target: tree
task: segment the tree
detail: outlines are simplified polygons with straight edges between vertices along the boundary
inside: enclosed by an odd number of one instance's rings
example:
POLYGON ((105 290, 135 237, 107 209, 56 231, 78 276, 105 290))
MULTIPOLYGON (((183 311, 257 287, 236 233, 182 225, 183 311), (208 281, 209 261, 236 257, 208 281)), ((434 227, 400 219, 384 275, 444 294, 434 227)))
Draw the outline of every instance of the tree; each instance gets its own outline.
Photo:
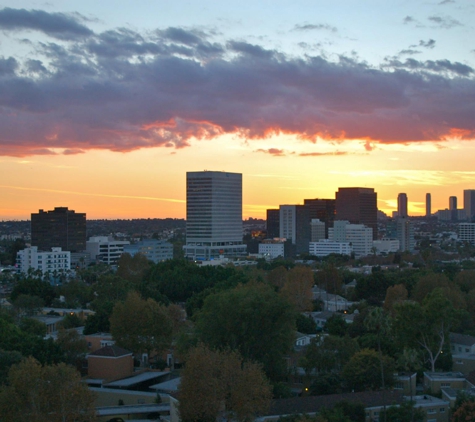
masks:
POLYGON ((297 312, 311 311, 313 307, 312 301, 313 299, 312 290, 313 284, 314 286, 313 273, 309 267, 297 266, 290 270, 287 275, 287 279, 281 290, 281 294, 286 298, 294 305, 297 312))
POLYGON ((149 356, 152 351, 159 353, 163 350, 170 344, 172 332, 172 322, 168 314, 166 307, 160 305, 152 299, 143 300, 137 292, 130 292, 125 301, 117 303, 114 308, 110 320, 111 333, 118 345, 135 352, 147 352, 149 356))
MULTIPOLYGON (((364 349, 355 354, 345 366, 343 369, 342 375, 347 384, 348 388, 355 391, 376 390, 382 389, 382 384, 380 366, 380 358, 377 352, 371 349, 364 349)), ((394 378, 393 374, 395 369, 394 359, 383 355, 382 359, 384 370, 384 383, 388 388, 394 384, 394 378)))
POLYGON ((425 413, 422 409, 418 408, 414 408, 414 402, 407 401, 397 406, 391 406, 381 412, 380 419, 384 419, 388 422, 423 422, 425 419, 425 413))
POLYGON ((24 295, 37 296, 41 298, 46 306, 50 306, 52 301, 56 296, 54 289, 49 282, 43 281, 39 279, 27 278, 28 279, 23 279, 18 282, 13 289, 10 297, 13 302, 15 302, 19 295, 24 295))
POLYGON ((72 365, 76 365, 78 360, 87 353, 88 349, 86 340, 79 335, 75 329, 66 329, 62 328, 59 329, 57 338, 56 342, 60 347, 64 354, 65 362, 72 365))
POLYGON ((385 298, 383 307, 387 312, 394 313, 393 307, 396 303, 400 303, 408 299, 408 292, 406 288, 403 284, 396 284, 398 285, 388 287, 385 298))
POLYGON ((43 299, 38 296, 35 296, 27 294, 21 294, 16 297, 13 303, 14 306, 20 315, 31 316, 36 315, 40 309, 44 307, 44 303, 43 299))
POLYGON ((295 328, 295 313, 291 304, 273 290, 270 286, 262 284, 248 284, 208 296, 205 300, 203 307, 196 317, 196 326, 199 339, 212 348, 226 348, 239 351, 244 359, 261 362, 268 377, 273 381, 279 380, 285 373, 284 355, 290 351, 293 345, 295 328))
POLYGON ((20 320, 20 324, 19 325, 21 330, 25 332, 36 336, 43 337, 45 336, 47 332, 47 328, 45 324, 44 323, 33 318, 29 318, 25 317, 20 320))
POLYGON ((179 391, 180 402, 179 407, 181 421, 204 421, 215 422, 218 416, 228 420, 251 421, 268 410, 272 396, 271 387, 259 364, 243 361, 241 356, 236 352, 228 351, 214 351, 201 344, 189 352, 182 375, 179 391))
POLYGON ((305 334, 315 334, 317 331, 317 326, 313 318, 304 314, 298 313, 296 323, 297 327, 297 331, 298 331, 305 334))
POLYGON ((120 258, 117 265, 117 270, 116 275, 132 283, 137 286, 141 284, 146 273, 151 268, 152 264, 144 254, 138 253, 133 256, 127 253, 123 253, 120 258))
POLYGON ((64 364, 55 365, 42 367, 34 358, 28 358, 10 369, 8 377, 8 385, 0 391, 0 413, 2 417, 2 422, 14 422, 22 420, 60 422, 91 422, 96 420, 94 404, 95 396, 81 380, 79 375, 75 369, 64 364))
POLYGON ((359 351, 359 347, 357 341, 346 336, 344 337, 328 335, 330 336, 318 337, 311 341, 310 345, 306 348, 305 355, 300 359, 300 364, 304 369, 307 375, 317 372, 319 375, 323 373, 333 373, 340 372, 342 369, 355 353, 359 351))
POLYGON ((396 315, 394 320, 395 330, 399 337, 399 343, 407 347, 417 347, 422 348, 431 367, 431 371, 435 372, 435 365, 443 350, 450 330, 457 322, 458 315, 449 299, 445 296, 444 291, 440 288, 436 288, 433 292, 429 293, 424 300, 422 305, 416 302, 408 302, 399 304, 395 306, 396 315))
POLYGON ((341 336, 345 336, 348 331, 348 325, 341 314, 334 314, 327 320, 325 324, 324 329, 326 331, 331 335, 341 336))
POLYGON ((279 266, 275 268, 268 272, 267 277, 267 282, 274 287, 275 287, 278 292, 285 284, 287 280, 288 270, 283 266, 279 266))
POLYGON ((471 422, 475 421, 475 402, 471 401, 472 402, 466 402, 461 405, 455 412, 452 417, 451 422, 471 422))

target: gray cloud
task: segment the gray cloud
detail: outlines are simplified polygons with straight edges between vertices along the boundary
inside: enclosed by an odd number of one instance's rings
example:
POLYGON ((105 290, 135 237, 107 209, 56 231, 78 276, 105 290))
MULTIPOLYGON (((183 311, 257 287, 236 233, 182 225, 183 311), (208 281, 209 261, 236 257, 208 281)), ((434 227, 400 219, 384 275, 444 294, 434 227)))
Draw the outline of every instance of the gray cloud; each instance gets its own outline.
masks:
POLYGON ((42 32, 50 36, 61 39, 68 39, 91 36, 93 33, 90 29, 78 22, 77 17, 73 17, 62 13, 48 13, 41 10, 32 10, 5 8, 0 11, 0 28, 6 30, 34 30, 42 32))
POLYGON ((401 62, 397 60, 389 60, 388 66, 396 68, 402 68, 414 70, 419 70, 437 72, 451 72, 460 76, 469 76, 474 73, 474 69, 467 65, 457 62, 451 62, 448 60, 437 60, 435 61, 429 60, 422 62, 414 59, 408 58, 405 62, 401 62))
POLYGON ((336 33, 339 30, 335 27, 327 24, 305 24, 303 25, 295 25, 293 29, 295 31, 305 31, 324 30, 336 33))
MULTIPOLYGON (((454 131, 466 138, 475 137, 474 70, 467 65, 446 60, 426 61, 390 59, 379 70, 356 58, 342 56, 335 62, 321 56, 289 57, 282 53, 243 41, 231 40, 221 44, 212 42, 206 34, 190 30, 160 30, 148 35, 121 28, 83 38, 59 43, 34 43, 39 59, 0 58, 0 155, 52 154, 57 147, 67 154, 80 153, 89 149, 105 149, 124 152, 147 147, 188 147, 190 139, 209 139, 224 134, 233 134, 251 140, 282 133, 298 135, 302 139, 364 139, 382 142, 405 142, 444 139, 454 131)), ((279 155, 278 148, 261 151, 279 155)))
POLYGON ((432 39, 427 40, 429 41, 420 40, 418 45, 422 47, 429 48, 429 49, 433 49, 435 47, 436 41, 432 39))
POLYGON ((439 27, 445 29, 450 29, 454 27, 461 26, 463 26, 459 21, 450 17, 431 16, 427 19, 437 25, 439 27))
POLYGON ((410 55, 421 54, 421 51, 416 50, 412 49, 404 49, 399 52, 398 55, 410 55))

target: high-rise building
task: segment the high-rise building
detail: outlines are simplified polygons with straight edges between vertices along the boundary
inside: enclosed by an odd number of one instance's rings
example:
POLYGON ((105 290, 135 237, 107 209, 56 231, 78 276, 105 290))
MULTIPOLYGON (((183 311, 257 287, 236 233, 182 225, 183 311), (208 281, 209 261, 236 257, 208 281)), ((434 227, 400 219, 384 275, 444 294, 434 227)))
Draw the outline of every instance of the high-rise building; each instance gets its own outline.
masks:
POLYGON ((242 174, 216 171, 201 171, 199 172, 187 172, 187 195, 186 242, 184 247, 185 257, 196 260, 207 260, 224 257, 242 256, 246 254, 246 245, 242 243, 243 239, 242 208, 242 174))
POLYGON ((294 246, 295 244, 295 251, 297 254, 304 253, 308 253, 309 244, 311 237, 310 214, 309 206, 303 205, 280 205, 280 237, 291 241, 294 246))
POLYGON ((414 226, 412 222, 406 217, 398 217, 396 220, 396 232, 397 232, 396 236, 399 241, 399 250, 404 252, 408 251, 413 253, 415 244, 414 235, 414 226))
POLYGON ((304 199, 304 205, 308 205, 310 212, 310 219, 318 219, 325 223, 325 238, 329 237, 328 236, 328 228, 333 227, 333 223, 335 219, 336 212, 335 203, 335 199, 321 199, 318 198, 314 199, 304 199))
POLYGON ((408 215, 408 201, 406 193, 400 193, 397 199, 398 211, 397 213, 399 217, 407 217, 408 215))
POLYGON ((377 223, 377 194, 373 188, 348 187, 346 188, 339 188, 338 192, 336 192, 336 220, 345 220, 353 224, 363 224, 372 229, 373 233, 373 239, 377 239, 378 230, 377 223))
POLYGON ((316 242, 320 240, 326 239, 327 237, 325 234, 325 223, 323 222, 318 219, 311 219, 311 224, 310 222, 311 228, 311 242, 316 242))
POLYGON ((426 217, 431 217, 431 195, 432 194, 428 193, 426 195, 426 217))
POLYGON ((279 209, 267 209, 266 214, 267 219, 266 220, 266 237, 271 239, 280 237, 280 225, 279 221, 280 211, 279 209))
POLYGON ((450 196, 449 199, 449 210, 454 211, 452 210, 457 210, 457 197, 455 196, 450 196))
POLYGON ((347 221, 339 220, 334 221, 334 227, 329 230, 329 240, 342 243, 347 242, 352 246, 352 250, 355 254, 356 257, 365 256, 369 255, 373 246, 373 238, 372 229, 362 224, 351 224, 347 221))
POLYGON ((457 205, 457 197, 455 196, 450 196, 449 198, 449 202, 450 220, 452 221, 456 221, 458 220, 457 205))
POLYGON ((475 218, 475 189, 467 189, 469 190, 464 190, 464 208, 466 215, 466 217, 469 222, 473 222, 475 218))
POLYGON ((73 210, 70 210, 66 207, 56 207, 51 211, 45 211, 41 209, 36 213, 31 213, 31 245, 37 247, 39 251, 47 251, 59 247, 64 251, 78 252, 86 249, 86 213, 77 213, 73 210))

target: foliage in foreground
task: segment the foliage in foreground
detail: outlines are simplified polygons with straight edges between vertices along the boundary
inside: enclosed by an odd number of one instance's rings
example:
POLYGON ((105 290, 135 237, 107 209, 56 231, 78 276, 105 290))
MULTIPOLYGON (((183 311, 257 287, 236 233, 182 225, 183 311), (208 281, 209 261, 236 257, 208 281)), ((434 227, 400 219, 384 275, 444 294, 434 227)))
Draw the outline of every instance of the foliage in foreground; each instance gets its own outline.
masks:
POLYGON ((39 422, 91 422, 96 420, 94 405, 95 395, 88 390, 88 386, 80 382, 80 377, 75 369, 64 364, 41 366, 39 362, 32 358, 28 358, 10 369, 7 381, 8 385, 0 390, 0 413, 2 417, 2 422, 17 422, 23 420, 39 422))

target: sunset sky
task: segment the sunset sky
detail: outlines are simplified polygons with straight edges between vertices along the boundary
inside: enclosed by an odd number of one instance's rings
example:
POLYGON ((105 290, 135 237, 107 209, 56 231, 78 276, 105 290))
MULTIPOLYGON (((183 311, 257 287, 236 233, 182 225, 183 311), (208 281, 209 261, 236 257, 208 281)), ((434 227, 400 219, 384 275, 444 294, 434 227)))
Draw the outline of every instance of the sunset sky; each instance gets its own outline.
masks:
POLYGON ((265 210, 283 204, 302 204, 304 198, 333 198, 338 187, 373 187, 378 193, 378 208, 389 214, 395 209, 398 192, 408 194, 410 216, 425 213, 425 193, 431 192, 433 211, 448 208, 448 196, 457 196, 461 209, 464 189, 475 189, 475 2, 471 0, 244 0, 238 2, 166 0, 144 1, 0 0, 0 220, 30 218, 31 212, 61 206, 87 213, 87 218, 185 218, 185 171, 216 170, 243 173, 243 217, 265 217, 265 210))

